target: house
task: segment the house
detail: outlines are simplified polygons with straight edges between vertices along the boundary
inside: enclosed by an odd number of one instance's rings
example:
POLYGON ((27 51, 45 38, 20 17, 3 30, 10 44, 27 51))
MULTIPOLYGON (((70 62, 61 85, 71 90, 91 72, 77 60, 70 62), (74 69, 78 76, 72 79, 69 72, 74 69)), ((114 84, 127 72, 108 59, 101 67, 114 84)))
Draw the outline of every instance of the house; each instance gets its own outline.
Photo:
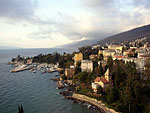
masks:
POLYGON ((115 50, 107 49, 103 51, 104 60, 107 61, 108 57, 111 56, 113 57, 116 53, 116 51, 115 50))
POLYGON ((30 59, 27 59, 27 64, 32 64, 32 61, 34 60, 30 59))
POLYGON ((84 60, 81 62, 81 67, 82 73, 83 71, 92 72, 93 70, 93 62, 92 61, 84 60))
POLYGON ((104 69, 107 64, 107 62, 105 61, 98 61, 98 65, 102 65, 102 66, 104 69))
POLYGON ((83 54, 81 52, 77 54, 75 54, 74 59, 75 62, 78 62, 83 60, 83 54))
POLYGON ((98 53, 98 55, 103 54, 103 50, 99 50, 98 53))
POLYGON ((93 54, 89 56, 90 60, 92 60, 98 58, 98 55, 93 55, 93 54))
POLYGON ((112 45, 112 44, 108 46, 108 49, 117 50, 123 51, 121 50, 123 50, 123 46, 119 45, 112 45))
POLYGON ((94 92, 97 92, 97 90, 99 86, 99 84, 93 82, 92 84, 92 88, 94 92))
POLYGON ((112 78, 109 70, 108 68, 106 72, 105 72, 104 76, 101 77, 97 77, 92 84, 92 88, 94 92, 97 92, 97 88, 100 86, 104 89, 110 84, 112 83, 112 78))
POLYGON ((144 48, 150 48, 150 42, 148 42, 144 44, 144 48))
POLYGON ((123 60, 128 57, 125 56, 115 56, 114 55, 113 60, 123 60))
POLYGON ((69 69, 65 69, 65 75, 68 77, 72 78, 75 74, 75 68, 67 68, 69 69))
POLYGON ((141 59, 149 59, 150 57, 150 53, 146 52, 141 53, 143 52, 139 53, 138 54, 138 58, 141 59))
POLYGON ((83 54, 81 52, 77 54, 75 54, 74 59, 74 64, 76 67, 77 62, 81 62, 83 59, 83 54))

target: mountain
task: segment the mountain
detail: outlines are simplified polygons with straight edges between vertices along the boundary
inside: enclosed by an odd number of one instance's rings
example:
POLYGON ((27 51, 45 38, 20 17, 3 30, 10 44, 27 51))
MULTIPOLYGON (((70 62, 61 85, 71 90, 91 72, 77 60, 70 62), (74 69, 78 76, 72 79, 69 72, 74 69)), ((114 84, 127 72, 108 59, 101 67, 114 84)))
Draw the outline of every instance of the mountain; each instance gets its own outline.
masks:
POLYGON ((104 45, 106 43, 108 43, 119 44, 123 42, 127 42, 140 38, 146 37, 150 37, 150 25, 146 25, 141 27, 135 28, 134 29, 124 32, 111 36, 99 41, 97 44, 104 45))
POLYGON ((76 42, 70 44, 62 45, 61 48, 65 48, 78 49, 80 47, 93 45, 95 43, 99 41, 100 40, 85 40, 76 42))

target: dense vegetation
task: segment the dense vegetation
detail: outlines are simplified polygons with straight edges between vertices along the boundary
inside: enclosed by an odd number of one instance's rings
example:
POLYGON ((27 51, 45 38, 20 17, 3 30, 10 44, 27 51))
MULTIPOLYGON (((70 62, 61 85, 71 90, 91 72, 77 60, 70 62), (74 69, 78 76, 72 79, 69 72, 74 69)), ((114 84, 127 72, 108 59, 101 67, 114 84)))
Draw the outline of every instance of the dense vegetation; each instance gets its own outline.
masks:
MULTIPOLYGON (((110 68, 112 76, 113 84, 113 85, 108 86, 103 92, 103 89, 101 87, 99 88, 97 93, 102 95, 99 97, 98 98, 96 94, 95 98, 96 98, 103 101, 105 104, 114 109, 117 111, 119 111, 125 113, 139 113, 143 112, 147 113, 150 112, 150 84, 149 79, 144 80, 143 77, 140 76, 141 74, 137 72, 135 63, 133 62, 129 62, 125 64, 125 62, 116 60, 114 62, 111 57, 109 57, 107 62, 107 66, 104 68, 110 68)), ((76 92, 79 93, 89 96, 94 97, 94 93, 93 95, 91 95, 93 92, 91 88, 91 84, 96 77, 98 76, 102 76, 104 73, 106 69, 105 69, 101 66, 97 66, 99 67, 96 67, 94 72, 89 72, 91 73, 85 72, 81 72, 77 75, 74 77, 74 81, 78 81, 80 85, 76 88, 76 92)), ((147 65, 146 75, 148 78, 150 74, 147 70, 150 69, 150 65, 148 63, 147 65)))
POLYGON ((39 54, 39 55, 33 57, 33 62, 40 63, 46 63, 50 64, 53 63, 54 64, 59 63, 59 67, 62 68, 69 68, 70 65, 73 65, 73 57, 75 53, 69 54, 64 53, 63 55, 56 52, 54 52, 54 53, 46 55, 39 54))

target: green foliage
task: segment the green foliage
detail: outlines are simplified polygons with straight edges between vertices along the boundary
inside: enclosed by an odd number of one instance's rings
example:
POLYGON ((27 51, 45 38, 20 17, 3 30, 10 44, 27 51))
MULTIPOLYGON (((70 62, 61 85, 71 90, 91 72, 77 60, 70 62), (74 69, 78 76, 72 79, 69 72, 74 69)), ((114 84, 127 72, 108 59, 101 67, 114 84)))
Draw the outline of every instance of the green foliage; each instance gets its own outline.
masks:
POLYGON ((98 65, 97 61, 93 61, 93 68, 96 68, 98 65))
POLYGON ((83 95, 87 95, 87 93, 92 92, 92 88, 88 85, 82 84, 81 86, 77 86, 76 89, 76 93, 83 94, 83 95))
POLYGON ((105 92, 106 94, 106 100, 108 103, 112 103, 115 102, 120 98, 118 98, 119 96, 118 91, 114 88, 112 87, 108 87, 105 92))
POLYGON ((113 86, 107 87, 101 97, 104 102, 107 102, 108 105, 112 107, 116 110, 120 112, 127 113, 140 113, 145 111, 146 112, 150 111, 148 108, 148 103, 150 103, 150 88, 148 83, 147 85, 148 80, 147 82, 141 78, 139 73, 137 73, 136 66, 134 62, 130 62, 126 63, 126 64, 122 61, 115 60, 113 63, 112 72, 113 86))
POLYGON ((88 85, 92 83, 96 77, 96 75, 92 72, 89 73, 85 71, 84 72, 80 72, 77 76, 73 78, 75 81, 79 81, 82 85, 83 83, 88 85))
POLYGON ((70 68, 71 65, 74 65, 73 61, 68 61, 64 63, 64 67, 66 68, 70 68))
POLYGON ((102 61, 104 58, 103 54, 100 54, 99 56, 99 60, 102 61))
POLYGON ((81 62, 77 62, 75 70, 75 73, 78 74, 81 72, 81 62))
POLYGON ((97 94, 103 94, 103 89, 100 85, 97 89, 97 94))
POLYGON ((81 52, 84 56, 83 55, 84 59, 84 60, 88 60, 89 58, 89 54, 90 56, 93 52, 92 48, 90 47, 92 46, 86 46, 88 47, 83 47, 79 48, 79 52, 81 52))
POLYGON ((39 54, 39 55, 33 57, 33 62, 42 63, 46 63, 51 64, 49 63, 57 64, 55 63, 59 62, 59 67, 62 68, 66 68, 71 67, 69 66, 74 64, 72 59, 73 55, 71 54, 67 54, 65 53, 62 55, 56 52, 54 52, 54 53, 46 55, 39 54))
POLYGON ((22 105, 20 106, 18 106, 18 113, 24 113, 24 111, 22 105))
POLYGON ((94 71, 96 75, 97 76, 101 77, 104 73, 104 71, 102 65, 100 63, 100 66, 96 67, 94 71))
POLYGON ((82 83, 86 83, 86 79, 88 75, 89 74, 85 71, 78 74, 78 80, 82 83))
POLYGON ((67 80, 67 77, 63 74, 62 78, 63 80, 67 80))
POLYGON ((113 69, 113 60, 111 56, 109 56, 107 60, 107 65, 111 72, 113 69))
POLYGON ((147 82, 148 80, 150 84, 150 59, 146 61, 145 70, 144 71, 144 75, 147 80, 147 82))

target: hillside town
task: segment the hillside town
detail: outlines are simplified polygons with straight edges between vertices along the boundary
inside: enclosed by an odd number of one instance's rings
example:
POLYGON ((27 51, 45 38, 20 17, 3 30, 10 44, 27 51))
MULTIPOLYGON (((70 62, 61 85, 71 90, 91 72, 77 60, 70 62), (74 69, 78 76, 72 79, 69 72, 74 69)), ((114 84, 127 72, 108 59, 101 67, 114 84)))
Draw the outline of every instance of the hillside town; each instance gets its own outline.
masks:
POLYGON ((65 94, 66 97, 71 95, 78 94, 84 95, 101 101, 106 104, 110 108, 112 108, 117 111, 109 111, 116 112, 123 112, 127 113, 131 112, 134 113, 141 112, 150 107, 149 101, 150 81, 149 83, 150 77, 150 43, 146 42, 142 43, 144 39, 139 39, 134 41, 130 42, 128 46, 124 44, 114 45, 116 44, 108 44, 104 46, 97 45, 90 47, 91 46, 79 48, 79 52, 74 52, 71 54, 64 53, 63 56, 57 53, 45 55, 40 55, 26 59, 19 56, 13 59, 9 64, 13 64, 17 66, 16 68, 11 70, 11 72, 16 72, 24 70, 30 70, 36 74, 36 70, 40 70, 44 73, 49 72, 56 72, 56 71, 60 73, 60 77, 57 79, 58 83, 58 88, 63 88, 69 85, 74 93, 69 94, 65 94), (140 46, 137 46, 140 42, 140 46), (147 106, 144 104, 147 103, 147 106), (140 100, 143 99, 143 101, 140 100))

